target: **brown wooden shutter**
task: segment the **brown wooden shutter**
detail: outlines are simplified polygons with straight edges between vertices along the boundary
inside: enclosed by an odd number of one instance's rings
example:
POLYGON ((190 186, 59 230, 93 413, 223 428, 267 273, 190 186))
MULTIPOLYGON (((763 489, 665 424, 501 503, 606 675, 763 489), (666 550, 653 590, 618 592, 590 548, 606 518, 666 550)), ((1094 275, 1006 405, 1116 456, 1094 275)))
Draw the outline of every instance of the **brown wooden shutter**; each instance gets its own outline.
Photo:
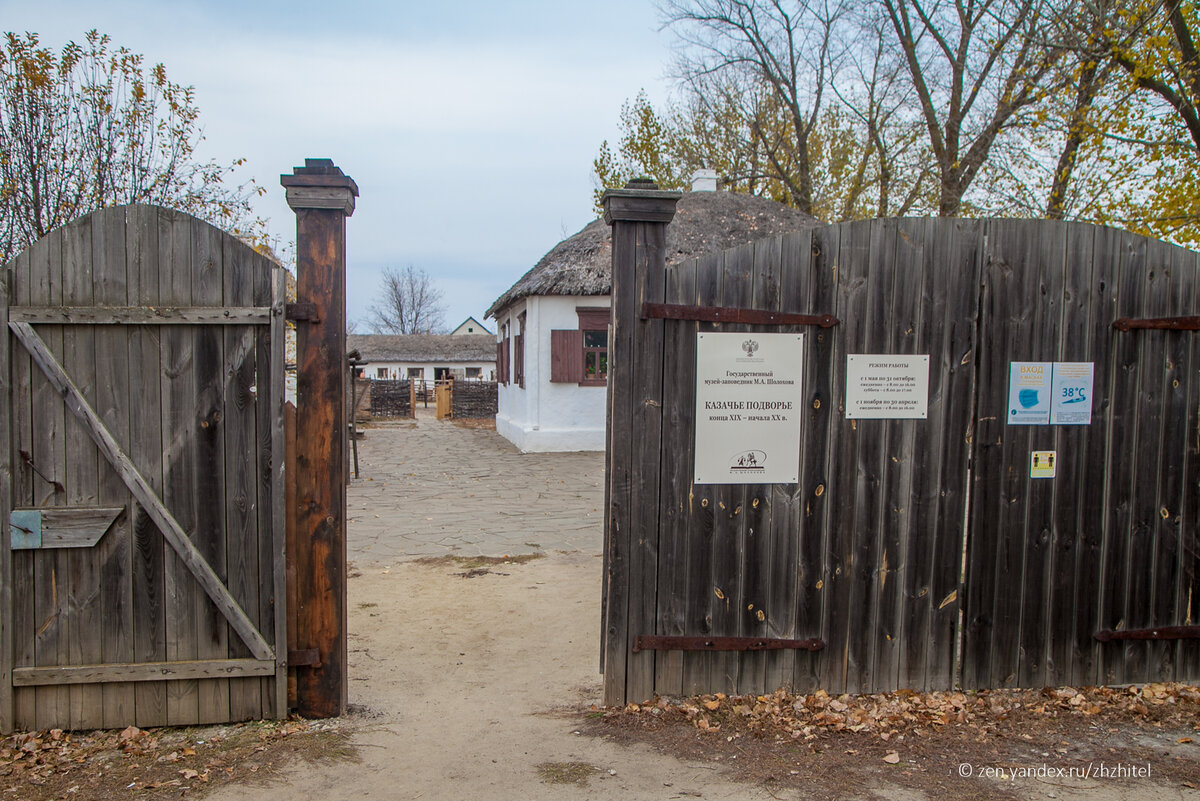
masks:
POLYGON ((525 337, 523 333, 518 335, 514 339, 515 348, 514 357, 514 363, 515 381, 521 388, 525 388, 524 357, 524 343, 525 337))
POLYGON ((508 352, 508 342, 507 338, 497 342, 497 379, 499 383, 508 384, 508 366, 507 362, 508 352))
POLYGON ((579 330, 551 330, 551 382, 568 383, 578 383, 583 380, 584 374, 583 351, 583 332, 579 330))

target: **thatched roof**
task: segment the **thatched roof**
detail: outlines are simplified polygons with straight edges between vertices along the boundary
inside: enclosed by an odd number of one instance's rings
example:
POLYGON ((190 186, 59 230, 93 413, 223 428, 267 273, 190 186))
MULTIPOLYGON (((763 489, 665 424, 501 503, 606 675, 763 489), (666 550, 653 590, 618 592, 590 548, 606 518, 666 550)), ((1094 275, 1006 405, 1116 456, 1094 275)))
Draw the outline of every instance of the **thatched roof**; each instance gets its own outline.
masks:
MULTIPOLYGON (((673 263, 738 246, 754 240, 821 225, 820 221, 800 211, 776 202, 754 196, 723 192, 685 192, 678 203, 675 217, 667 228, 667 263, 673 263)), ((492 304, 484 316, 495 317, 499 311, 520 298, 536 295, 606 295, 611 293, 611 240, 609 226, 597 219, 557 245, 528 272, 492 304)))
POLYGON ((453 335, 424 334, 418 335, 372 335, 347 335, 347 351, 358 350, 362 359, 368 362, 419 362, 430 363, 491 362, 495 360, 496 350, 495 337, 489 334, 453 335))

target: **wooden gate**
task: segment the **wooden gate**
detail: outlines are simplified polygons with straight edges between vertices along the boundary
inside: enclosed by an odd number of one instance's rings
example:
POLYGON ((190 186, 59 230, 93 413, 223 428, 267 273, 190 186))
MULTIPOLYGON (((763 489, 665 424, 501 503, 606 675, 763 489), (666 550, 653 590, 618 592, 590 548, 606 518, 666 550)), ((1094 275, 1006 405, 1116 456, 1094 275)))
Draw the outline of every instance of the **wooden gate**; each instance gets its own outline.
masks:
POLYGON ((101 210, 56 230, 6 265, 0 288, 0 323, 7 335, 0 356, 0 394, 6 421, 0 433, 0 491, 4 524, 0 608, 0 729, 180 725, 283 716, 286 712, 283 449, 283 270, 239 241, 188 215, 146 205, 101 210))
POLYGON ((1113 323, 1196 314, 1200 267, 1197 254, 1127 233, 1078 224, 1026 221, 882 220, 840 224, 772 239, 666 267, 664 230, 674 204, 671 193, 629 189, 608 194, 606 217, 613 225, 613 308, 603 654, 606 703, 637 702, 657 694, 772 691, 781 686, 842 692, 1113 683, 1200 679, 1200 628, 1166 630, 1194 624, 1200 537, 1200 346, 1198 318, 1113 323), (708 331, 806 332, 797 484, 693 484, 697 334, 708 331), (1092 362, 1095 381, 1091 425, 1008 425, 1008 376, 1011 362, 1092 362), (854 354, 929 355, 928 419, 846 419, 847 356, 854 354), (1057 478, 1031 478, 1032 451, 1057 451, 1057 478))

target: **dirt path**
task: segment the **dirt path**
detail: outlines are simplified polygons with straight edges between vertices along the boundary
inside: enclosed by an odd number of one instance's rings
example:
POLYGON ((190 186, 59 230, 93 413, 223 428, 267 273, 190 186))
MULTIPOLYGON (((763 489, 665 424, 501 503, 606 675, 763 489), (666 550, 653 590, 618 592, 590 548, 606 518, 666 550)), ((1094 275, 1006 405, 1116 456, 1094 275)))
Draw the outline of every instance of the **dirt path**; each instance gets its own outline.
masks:
MULTIPOLYGON (((788 799, 811 797, 926 799, 946 795, 882 764, 866 781, 837 779, 842 767, 863 761, 854 747, 812 759, 830 773, 802 789, 738 779, 736 741, 725 751, 692 749, 681 759, 630 738, 593 736, 587 709, 601 700, 598 661, 601 544, 602 460, 600 454, 521 455, 492 433, 420 420, 415 427, 370 430, 362 444, 363 477, 351 487, 350 551, 355 566, 349 586, 352 714, 344 720, 361 760, 295 764, 264 786, 229 785, 205 797, 214 800, 323 798, 446 799, 788 799), (463 556, 537 554, 526 562, 469 562, 463 556)), ((1083 799, 1163 799, 1191 797, 1195 791, 1175 781, 1048 782, 974 783, 980 797, 1083 799)), ((696 739, 686 727, 674 740, 696 739)))

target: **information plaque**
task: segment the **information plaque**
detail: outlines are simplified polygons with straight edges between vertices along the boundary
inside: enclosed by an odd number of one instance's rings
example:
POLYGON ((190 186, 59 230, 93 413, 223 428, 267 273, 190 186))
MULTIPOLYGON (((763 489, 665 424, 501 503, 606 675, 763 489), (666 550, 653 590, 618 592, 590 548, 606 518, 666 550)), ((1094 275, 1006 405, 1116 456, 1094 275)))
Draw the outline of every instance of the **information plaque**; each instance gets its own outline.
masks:
POLYGON ((928 409, 929 355, 856 354, 847 356, 846 400, 845 419, 926 419, 928 409))
POLYGON ((798 479, 801 420, 803 401, 804 334, 698 333, 697 338, 696 418, 695 435, 695 484, 797 483, 798 479))

